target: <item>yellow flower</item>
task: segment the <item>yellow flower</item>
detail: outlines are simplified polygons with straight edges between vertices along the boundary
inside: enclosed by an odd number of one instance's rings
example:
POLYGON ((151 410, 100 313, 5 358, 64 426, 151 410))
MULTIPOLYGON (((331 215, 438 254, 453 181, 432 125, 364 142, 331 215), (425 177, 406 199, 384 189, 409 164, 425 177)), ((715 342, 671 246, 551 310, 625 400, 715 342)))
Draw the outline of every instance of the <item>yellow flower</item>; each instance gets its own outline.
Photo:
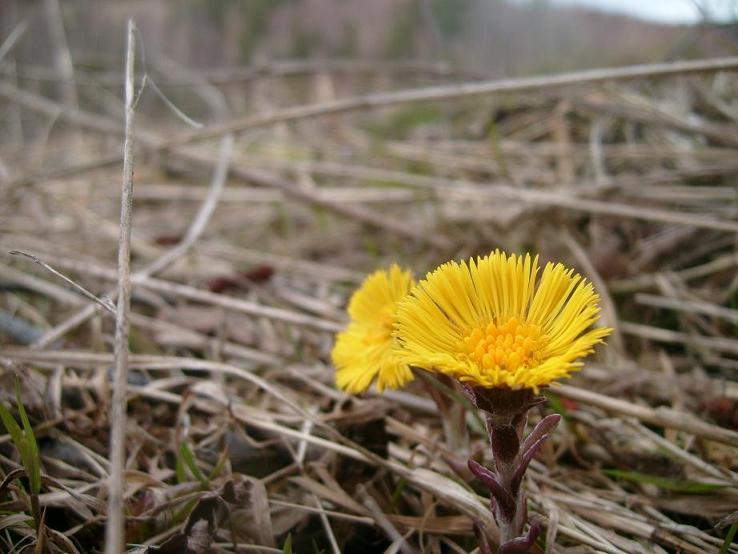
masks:
POLYGON ((392 335, 398 302, 407 295, 414 284, 411 271, 402 271, 396 264, 388 270, 379 270, 367 277, 359 289, 353 294, 348 307, 348 313, 351 319, 348 327, 337 335, 336 342, 332 352, 332 357, 336 370, 336 383, 339 388, 354 394, 365 391, 376 377, 377 388, 380 392, 387 387, 394 389, 401 387, 413 378, 412 372, 406 363, 402 362, 398 356, 397 344, 392 335))
POLYGON ((487 256, 459 263, 448 262, 427 275, 400 304, 397 313, 396 334, 402 346, 402 357, 409 365, 450 375, 469 384, 486 388, 538 389, 582 366, 577 359, 592 352, 595 345, 612 331, 605 328, 587 330, 599 317, 598 297, 591 283, 561 264, 547 264, 536 284, 539 257, 508 255, 498 250, 487 256))

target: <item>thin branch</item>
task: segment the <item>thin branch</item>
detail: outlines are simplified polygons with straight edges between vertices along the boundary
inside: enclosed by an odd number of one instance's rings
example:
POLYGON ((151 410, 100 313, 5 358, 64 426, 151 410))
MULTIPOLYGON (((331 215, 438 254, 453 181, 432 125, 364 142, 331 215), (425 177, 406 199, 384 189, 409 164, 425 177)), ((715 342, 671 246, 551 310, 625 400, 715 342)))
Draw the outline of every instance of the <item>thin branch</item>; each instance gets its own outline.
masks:
POLYGON ((692 414, 662 407, 654 408, 637 404, 581 388, 568 385, 560 385, 551 390, 557 394, 568 399, 598 407, 604 410, 623 415, 633 417, 644 422, 668 428, 680 430, 697 435, 703 439, 712 440, 734 446, 738 445, 738 432, 702 421, 692 414))
POLYGON ((411 89, 385 93, 377 93, 320 103, 299 106, 262 115, 252 116, 222 123, 176 138, 169 146, 179 145, 207 139, 231 132, 235 133, 288 121, 311 118, 333 114, 419 102, 439 101, 497 94, 556 88, 573 85, 602 83, 608 81, 663 77, 677 75, 722 71, 733 71, 738 69, 738 56, 700 60, 634 65, 618 68, 602 68, 551 75, 463 83, 411 89))
POLYGON ((2 61, 7 54, 11 51, 17 42, 22 37, 28 26, 26 21, 20 21, 11 32, 10 34, 0 46, 0 61, 2 61))
POLYGON ((170 110, 173 114, 189 126, 198 129, 204 128, 204 124, 191 118, 182 110, 175 105, 173 101, 169 99, 152 78, 148 77, 144 82, 148 84, 160 99, 170 110))
POLYGON ((43 267, 53 274, 60 278, 84 296, 103 307, 107 311, 114 315, 116 314, 116 308, 108 298, 102 298, 98 297, 86 289, 81 285, 58 271, 34 255, 22 251, 12 250, 8 254, 27 257, 43 267))
POLYGON ((640 304, 679 311, 716 317, 724 319, 734 324, 738 324, 738 310, 717 305, 713 303, 676 298, 672 298, 643 293, 639 293, 635 295, 635 302, 640 304))
POLYGON ((127 45, 125 95, 125 125, 123 181, 121 200, 121 217, 118 256, 118 308, 116 316, 115 341, 115 365, 111 420, 110 458, 111 470, 108 495, 108 518, 106 524, 105 549, 106 554, 118 554, 123 551, 125 538, 124 481, 125 457, 125 442, 129 348, 128 344, 131 289, 130 274, 130 252, 133 188, 134 103, 135 25, 132 19, 128 22, 127 45))
POLYGON ((622 333, 645 339, 666 343, 677 344, 687 347, 692 347, 696 349, 704 349, 717 351, 731 354, 738 355, 738 340, 722 336, 713 337, 687 333, 659 327, 630 322, 620 322, 620 329, 622 333))
POLYGON ((363 505, 370 511, 377 525, 387 536, 391 540, 399 546, 399 550, 404 554, 414 554, 418 551, 411 546, 403 535, 401 535, 394 525, 388 519, 380 507, 362 484, 358 488, 359 496, 362 500, 363 505))
POLYGON ((76 107, 79 103, 75 86, 74 69, 64 26, 63 16, 59 0, 45 0, 44 4, 47 27, 52 46, 54 65, 57 72, 62 79, 57 83, 65 105, 76 107))
POLYGON ((7 283, 13 284, 47 297, 64 305, 73 306, 79 306, 85 304, 94 311, 94 307, 84 302, 77 294, 73 293, 66 288, 44 280, 34 275, 20 271, 13 267, 4 264, 0 264, 0 277, 7 283))
MULTIPOLYGON (((256 317, 263 317, 288 324, 307 327, 333 333, 342 329, 346 323, 313 316, 304 313, 283 308, 269 306, 227 295, 212 292, 172 281, 149 277, 144 270, 131 275, 130 280, 133 285, 160 293, 169 296, 177 296, 194 301, 221 307, 229 311, 240 312, 256 317)), ((88 264, 82 264, 60 257, 56 257, 52 254, 46 254, 47 259, 52 259, 56 265, 82 272, 103 279, 116 279, 115 271, 103 266, 88 264)))
POLYGON ((161 272, 165 268, 192 247, 204 230, 220 198, 227 179, 230 160, 233 148, 233 135, 227 135, 222 138, 220 152, 215 171, 205 200, 183 239, 173 248, 157 259, 140 272, 149 275, 161 272))
MULTIPOLYGON (((286 59, 267 63, 259 63, 249 66, 224 66, 183 73, 178 75, 166 75, 162 78, 157 77, 158 84, 163 87, 192 87, 206 81, 214 85, 243 84, 265 78, 273 79, 280 78, 309 77, 314 73, 356 75, 384 75, 391 74, 445 78, 482 79, 488 74, 480 70, 474 71, 457 67, 447 62, 415 60, 391 61, 344 59, 286 59)), ((120 87, 123 81, 119 73, 111 71, 94 71, 77 69, 75 81, 77 86, 94 87, 120 87)), ((26 80, 55 83, 60 81, 60 75, 46 67, 38 65, 23 65, 19 70, 19 76, 26 80)), ((0 66, 0 75, 7 76, 10 72, 7 67, 0 66)))

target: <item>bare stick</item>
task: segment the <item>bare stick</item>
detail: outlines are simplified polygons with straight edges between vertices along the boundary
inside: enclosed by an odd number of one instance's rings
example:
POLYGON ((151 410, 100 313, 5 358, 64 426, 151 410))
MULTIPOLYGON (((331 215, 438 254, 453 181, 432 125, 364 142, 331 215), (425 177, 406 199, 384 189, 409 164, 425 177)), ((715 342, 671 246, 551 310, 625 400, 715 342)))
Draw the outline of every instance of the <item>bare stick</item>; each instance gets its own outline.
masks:
POLYGON ((63 17, 59 0, 45 0, 44 5, 49 34, 52 42, 54 56, 54 65, 57 72, 61 79, 58 85, 60 89, 65 104, 69 106, 77 106, 78 102, 77 93, 75 87, 73 63, 66 38, 66 34, 64 26, 63 17))
POLYGON ((603 68, 551 75, 463 83, 372 94, 295 107, 262 115, 252 116, 223 123, 179 137, 167 146, 179 145, 206 139, 232 132, 240 132, 281 122, 311 118, 332 114, 417 102, 438 101, 496 94, 555 88, 571 85, 600 83, 612 80, 626 80, 738 69, 738 56, 714 59, 625 66, 621 68, 603 68))
POLYGON ((712 440, 731 445, 738 445, 738 432, 725 428, 710 424, 689 413, 679 411, 663 407, 653 408, 604 395, 582 388, 566 385, 560 385, 551 390, 557 394, 566 398, 598 407, 604 410, 631 417, 647 423, 667 428, 678 429, 698 436, 703 439, 712 440))
MULTIPOLYGON (((130 281, 133 285, 171 296, 178 296, 198 302, 219 306, 227 310, 244 313, 257 317, 263 317, 290 324, 303 326, 333 333, 343 328, 344 324, 329 319, 313 316, 292 310, 264 305, 235 297, 216 293, 171 281, 149 277, 144 270, 131 275, 130 281)), ((49 254, 46 259, 52 259, 56 265, 105 279, 115 279, 116 275, 114 270, 105 267, 88 264, 82 264, 49 254)), ((78 313, 85 315, 87 311, 83 310, 78 313)), ((69 319, 76 318, 76 314, 69 319)))
POLYGON ((387 536, 394 543, 399 545, 399 550, 404 554, 414 554, 417 552, 405 539, 385 515, 382 510, 363 485, 359 485, 358 490, 364 506, 368 508, 377 524, 387 536))
POLYGON ((124 550, 125 528, 123 503, 125 456, 125 441, 129 347, 128 346, 129 324, 128 315, 130 307, 131 286, 130 279, 130 247, 133 191, 133 143, 135 104, 134 83, 135 25, 132 20, 128 20, 125 95, 125 126, 123 180, 121 200, 121 216, 118 257, 118 306, 116 318, 115 341, 115 366, 111 421, 110 458, 111 469, 108 498, 108 517, 106 523, 105 554, 119 554, 124 550))
POLYGON ((692 347, 696 349, 702 349, 713 350, 738 355, 738 341, 728 337, 720 336, 713 337, 687 333, 664 328, 629 322, 621 322, 620 327, 622 333, 641 338, 665 343, 678 344, 688 347, 692 347))
POLYGON ((527 203, 560 207, 573 210, 626 218, 660 222, 729 232, 734 233, 738 232, 738 222, 714 217, 709 214, 695 213, 683 213, 679 212, 602 200, 586 199, 544 190, 522 189, 504 185, 490 185, 487 190, 492 194, 496 194, 499 198, 518 199, 527 203))
POLYGON ((681 448, 677 445, 639 423, 627 419, 623 421, 629 426, 650 439, 661 448, 669 452, 686 463, 723 482, 727 479, 732 479, 735 484, 735 474, 727 470, 721 470, 691 453, 681 448))
POLYGON ((231 154, 233 147, 233 136, 229 134, 224 136, 221 143, 221 148, 214 175, 206 198, 183 239, 174 247, 146 267, 142 272, 148 275, 158 273, 186 252, 196 241, 203 231, 218 202, 226 182, 231 154))
POLYGON ((81 298, 67 289, 39 278, 34 275, 19 271, 13 267, 2 264, 0 264, 0 278, 8 282, 22 287, 34 292, 48 297, 62 304, 72 306, 80 306, 83 302, 81 298))
POLYGON ((12 31, 10 34, 0 46, 0 61, 11 51, 17 42, 21 37, 24 33, 27 28, 27 21, 21 21, 12 31))
POLYGON ((10 254, 23 256, 29 258, 49 271, 64 281, 87 298, 98 304, 110 313, 116 315, 116 308, 108 298, 100 298, 95 295, 76 282, 53 268, 34 255, 21 251, 13 250, 8 253, 10 254))
MULTIPOLYGON (((190 87, 199 85, 206 81, 214 85, 223 85, 245 83, 265 78, 283 78, 308 77, 315 73, 323 73, 352 75, 397 74, 405 76, 414 75, 443 78, 463 78, 468 80, 485 78, 488 74, 479 70, 463 69, 442 61, 409 60, 391 61, 344 59, 288 59, 245 66, 223 66, 195 71, 190 70, 171 75, 164 71, 164 77, 156 79, 159 85, 169 87, 190 87)), ((113 71, 91 71, 77 68, 75 78, 76 86, 97 87, 115 87, 123 85, 121 75, 113 71)), ((51 69, 37 65, 24 65, 21 69, 20 76, 25 80, 56 83, 60 81, 59 75, 51 69)), ((7 76, 10 72, 9 68, 0 66, 0 75, 7 76)))
POLYGON ((640 304, 686 312, 722 318, 734 324, 738 324, 738 310, 719 306, 713 303, 702 301, 696 301, 677 298, 672 298, 642 293, 635 295, 635 301, 640 304))

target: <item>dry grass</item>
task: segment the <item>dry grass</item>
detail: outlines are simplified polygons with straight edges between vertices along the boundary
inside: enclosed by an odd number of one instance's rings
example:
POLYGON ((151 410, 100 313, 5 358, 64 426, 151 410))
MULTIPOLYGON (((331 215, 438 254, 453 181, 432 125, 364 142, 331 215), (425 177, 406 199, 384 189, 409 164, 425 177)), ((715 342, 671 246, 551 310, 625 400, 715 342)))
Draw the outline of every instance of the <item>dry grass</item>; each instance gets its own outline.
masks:
MULTIPOLYGON (((560 410, 566 418, 528 474, 529 510, 546 521, 545 552, 719 552, 738 505, 738 271, 736 199, 738 116, 736 75, 714 72, 649 79, 601 82, 539 79, 523 93, 492 87, 472 101, 449 94, 431 110, 409 101, 434 95, 417 92, 399 106, 368 111, 375 104, 349 101, 352 113, 338 115, 333 90, 355 96, 388 84, 379 65, 376 77, 356 76, 343 64, 339 75, 318 71, 287 80, 268 73, 218 88, 188 74, 192 89, 226 123, 191 132, 158 104, 139 105, 132 241, 132 294, 124 502, 128 547, 139 552, 237 552, 280 552, 289 534, 295 552, 472 552, 472 516, 495 531, 483 497, 453 476, 435 407, 419 385, 386 395, 351 398, 335 390, 329 356, 333 333, 343 325, 345 301, 366 272, 395 260, 422 274, 442 261, 500 249, 535 251, 575 266, 593 280, 604 297, 604 323, 617 329, 611 340, 574 380, 552 391, 545 411, 560 410), (221 112, 244 94, 264 115, 221 112), (220 134, 237 133, 230 156, 220 134)), ((0 544, 4 551, 31 549, 41 541, 49 551, 91 552, 102 548, 107 509, 114 319, 104 308, 116 293, 122 123, 91 108, 67 108, 6 82, 1 88, 9 131, 3 143, 0 218, 0 376, 3 403, 12 404, 12 380, 18 374, 41 451, 44 480, 39 502, 46 511, 42 530, 27 525, 25 482, 11 479, 0 488, 0 544), (11 250, 30 253, 83 288, 77 288, 11 250), (22 133, 11 125, 14 113, 23 122, 22 133)), ((7 435, 0 438, 0 470, 4 477, 21 466, 7 435)), ((408 86, 401 75, 389 72, 393 88, 408 86)), ((475 443, 485 442, 475 421, 469 420, 475 443)))

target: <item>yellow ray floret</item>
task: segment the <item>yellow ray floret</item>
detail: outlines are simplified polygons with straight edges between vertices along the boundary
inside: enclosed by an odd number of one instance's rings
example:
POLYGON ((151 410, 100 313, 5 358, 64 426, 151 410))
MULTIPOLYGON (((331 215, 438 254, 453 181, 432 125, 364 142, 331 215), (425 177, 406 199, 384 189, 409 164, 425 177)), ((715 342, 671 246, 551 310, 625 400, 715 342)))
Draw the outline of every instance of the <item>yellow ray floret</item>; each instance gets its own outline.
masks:
POLYGON ((595 345, 612 331, 606 328, 589 329, 599 316, 598 297, 591 283, 561 264, 547 264, 538 279, 538 257, 509 255, 496 250, 491 255, 459 263, 448 262, 427 275, 399 305, 396 318, 396 335, 402 347, 401 358, 409 365, 450 375, 473 385, 488 388, 537 389, 565 376, 582 366, 578 359, 592 352, 595 345))
POLYGON ((392 334, 398 302, 407 295, 414 284, 411 272, 402 270, 395 264, 388 270, 380 270, 370 275, 353 295, 348 306, 348 313, 351 319, 348 327, 337 335, 336 342, 332 352, 332 357, 336 370, 336 383, 339 388, 354 394, 365 391, 375 379, 380 392, 385 388, 399 388, 414 377, 408 365, 399 359, 397 344, 392 334))

